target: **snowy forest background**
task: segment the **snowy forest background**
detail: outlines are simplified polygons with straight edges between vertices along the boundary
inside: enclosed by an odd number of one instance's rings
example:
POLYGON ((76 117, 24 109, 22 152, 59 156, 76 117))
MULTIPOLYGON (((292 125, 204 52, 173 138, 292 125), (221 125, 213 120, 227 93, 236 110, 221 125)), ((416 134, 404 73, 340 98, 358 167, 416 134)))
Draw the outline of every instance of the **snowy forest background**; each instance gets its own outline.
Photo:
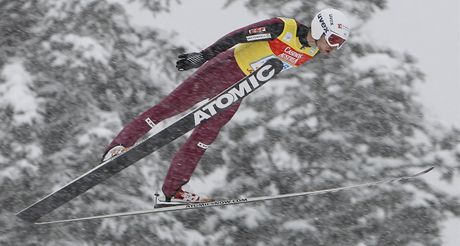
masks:
MULTIPOLYGON (((193 71, 179 72, 174 68, 177 55, 185 51, 192 52, 189 43, 166 27, 133 25, 127 10, 133 4, 140 5, 154 15, 170 10, 170 0, 66 0, 21 0, 17 1, 0 1, 0 112, 0 245, 338 245, 443 245, 442 226, 446 218, 460 217, 459 197, 445 191, 440 187, 460 178, 460 129, 436 124, 425 119, 422 106, 415 98, 414 86, 424 80, 424 75, 411 55, 367 42, 358 28, 354 29, 352 37, 345 47, 330 58, 321 57, 296 71, 290 70, 246 99, 236 116, 226 127, 204 157, 191 182, 191 189, 224 197, 247 197, 304 191, 356 184, 384 177, 413 173, 429 166, 436 166, 434 172, 414 181, 360 189, 333 194, 218 208, 155 215, 120 218, 53 226, 36 226, 25 223, 14 216, 16 212, 95 166, 104 148, 126 122, 158 101, 193 71)), ((151 208, 154 194, 160 187, 171 157, 185 138, 181 138, 58 209, 46 218, 64 218, 151 208)), ((325 6, 337 7, 355 17, 357 23, 365 23, 375 11, 386 7, 386 0, 361 1, 229 0, 229 4, 240 1, 253 12, 264 12, 273 16, 291 16, 307 24, 316 11, 325 6)), ((197 30, 197 35, 207 35, 204 22, 197 30)))

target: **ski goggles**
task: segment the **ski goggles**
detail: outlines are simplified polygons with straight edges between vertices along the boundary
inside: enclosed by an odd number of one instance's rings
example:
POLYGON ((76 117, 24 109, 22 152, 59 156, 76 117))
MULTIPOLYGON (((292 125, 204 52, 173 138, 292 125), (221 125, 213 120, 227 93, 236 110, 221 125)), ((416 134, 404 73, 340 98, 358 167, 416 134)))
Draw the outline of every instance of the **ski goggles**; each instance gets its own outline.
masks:
POLYGON ((325 38, 329 46, 333 47, 337 47, 337 49, 340 49, 345 42, 347 40, 342 37, 332 32, 328 32, 327 34, 326 32, 325 38))

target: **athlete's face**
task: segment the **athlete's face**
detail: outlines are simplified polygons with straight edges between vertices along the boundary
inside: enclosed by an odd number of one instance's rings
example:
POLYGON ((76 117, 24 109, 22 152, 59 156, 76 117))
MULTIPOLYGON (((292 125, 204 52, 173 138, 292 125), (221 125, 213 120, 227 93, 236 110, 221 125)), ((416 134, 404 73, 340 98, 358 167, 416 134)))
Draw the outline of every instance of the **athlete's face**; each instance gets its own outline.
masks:
POLYGON ((325 35, 322 35, 320 39, 316 42, 316 44, 320 52, 323 54, 329 55, 330 54, 335 50, 338 48, 336 47, 331 47, 326 40, 325 35))
POLYGON ((328 55, 332 53, 332 52, 338 48, 335 47, 331 47, 328 43, 325 38, 325 35, 322 35, 320 39, 316 41, 312 36, 311 32, 309 32, 307 36, 308 44, 309 42, 310 46, 315 46, 319 48, 320 53, 328 55))

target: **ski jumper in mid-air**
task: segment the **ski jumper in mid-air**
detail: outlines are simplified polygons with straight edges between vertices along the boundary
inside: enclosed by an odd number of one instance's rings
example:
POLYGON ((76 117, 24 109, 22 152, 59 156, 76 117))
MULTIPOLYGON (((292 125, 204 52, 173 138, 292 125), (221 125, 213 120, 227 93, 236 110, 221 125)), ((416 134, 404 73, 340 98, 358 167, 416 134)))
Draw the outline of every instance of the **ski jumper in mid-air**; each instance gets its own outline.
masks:
MULTIPOLYGON (((270 58, 276 57, 283 62, 283 69, 297 67, 310 60, 319 53, 328 54, 342 46, 349 35, 349 22, 343 13, 334 9, 325 9, 316 14, 311 23, 311 27, 298 23, 295 19, 287 18, 275 18, 262 21, 236 30, 228 34, 209 47, 200 52, 180 55, 176 67, 181 71, 196 68, 200 68, 184 81, 174 90, 157 104, 141 114, 126 125, 105 150, 103 157, 103 161, 107 160, 124 152, 159 122, 185 111, 199 102, 213 97, 250 74, 270 58)), ((236 103, 198 126, 193 131, 191 135, 178 151, 173 158, 162 188, 166 201, 201 202, 210 201, 208 197, 198 195, 184 190, 182 186, 188 182, 199 161, 209 146, 216 138, 222 127, 229 121, 239 108, 240 103, 236 103)))

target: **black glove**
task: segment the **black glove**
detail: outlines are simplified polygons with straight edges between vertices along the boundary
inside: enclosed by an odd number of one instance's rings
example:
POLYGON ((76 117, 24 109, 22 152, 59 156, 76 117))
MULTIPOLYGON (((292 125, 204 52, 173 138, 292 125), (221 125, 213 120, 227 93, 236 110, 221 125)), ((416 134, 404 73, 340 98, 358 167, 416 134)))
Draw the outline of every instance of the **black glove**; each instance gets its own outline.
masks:
POLYGON ((178 56, 179 60, 176 62, 176 66, 179 71, 182 71, 187 70, 193 68, 197 68, 201 66, 202 64, 206 62, 206 60, 201 52, 196 52, 192 53, 182 54, 178 56))

